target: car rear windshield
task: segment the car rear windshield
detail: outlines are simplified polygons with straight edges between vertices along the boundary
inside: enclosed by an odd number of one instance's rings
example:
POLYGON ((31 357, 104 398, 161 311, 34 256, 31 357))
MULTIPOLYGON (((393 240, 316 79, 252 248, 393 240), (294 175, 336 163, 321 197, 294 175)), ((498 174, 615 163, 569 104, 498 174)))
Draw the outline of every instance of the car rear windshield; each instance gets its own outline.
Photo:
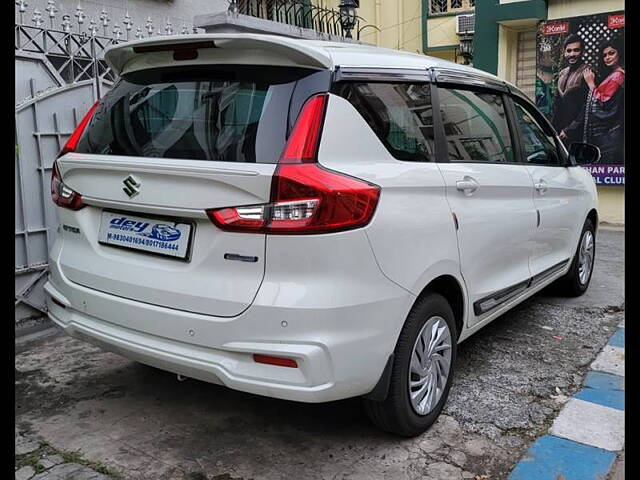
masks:
POLYGON ((286 142, 290 101, 297 81, 313 73, 309 70, 279 67, 208 66, 204 67, 154 69, 125 75, 103 99, 76 150, 78 153, 254 163, 276 163, 286 142))

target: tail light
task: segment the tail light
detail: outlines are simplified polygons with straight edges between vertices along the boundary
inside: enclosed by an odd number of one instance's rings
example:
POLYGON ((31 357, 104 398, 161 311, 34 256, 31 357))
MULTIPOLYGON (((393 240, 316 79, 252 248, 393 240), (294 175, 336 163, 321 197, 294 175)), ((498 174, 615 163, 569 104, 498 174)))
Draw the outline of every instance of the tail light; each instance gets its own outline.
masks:
POLYGON ((56 160, 53 165, 51 183, 51 193, 54 203, 61 207, 73 210, 78 210, 87 205, 84 203, 80 194, 71 189, 62 182, 56 160))
POLYGON ((89 110, 85 115, 65 144, 58 157, 70 152, 74 152, 81 137, 88 124, 91 120, 100 102, 98 100, 89 110))
MULTIPOLYGON (((73 210, 78 210, 84 207, 85 205, 80 194, 76 192, 64 184, 61 177, 56 160, 53 164, 51 182, 51 193, 54 203, 61 207, 73 210)), ((69 138, 59 154, 58 158, 67 153, 74 152, 81 137, 88 124, 92 118, 100 102, 96 102, 90 109, 80 122, 75 130, 69 138)))
POLYGON ((317 154, 327 100, 327 95, 317 95, 307 102, 300 114, 277 166, 273 177, 270 202, 266 204, 210 209, 206 211, 212 222, 221 229, 226 231, 277 234, 307 234, 337 232, 362 227, 369 223, 375 211, 380 191, 378 186, 350 176, 323 168, 317 162, 317 154))

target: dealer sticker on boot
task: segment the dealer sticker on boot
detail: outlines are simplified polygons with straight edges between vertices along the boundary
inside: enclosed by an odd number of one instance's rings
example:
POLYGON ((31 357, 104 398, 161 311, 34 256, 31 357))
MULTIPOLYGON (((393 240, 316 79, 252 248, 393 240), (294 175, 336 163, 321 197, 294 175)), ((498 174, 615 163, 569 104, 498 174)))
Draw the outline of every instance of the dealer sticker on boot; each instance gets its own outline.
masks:
POLYGON ((120 246, 180 258, 186 258, 192 226, 187 223, 179 223, 166 220, 153 219, 112 212, 102 212, 98 241, 101 243, 120 246))

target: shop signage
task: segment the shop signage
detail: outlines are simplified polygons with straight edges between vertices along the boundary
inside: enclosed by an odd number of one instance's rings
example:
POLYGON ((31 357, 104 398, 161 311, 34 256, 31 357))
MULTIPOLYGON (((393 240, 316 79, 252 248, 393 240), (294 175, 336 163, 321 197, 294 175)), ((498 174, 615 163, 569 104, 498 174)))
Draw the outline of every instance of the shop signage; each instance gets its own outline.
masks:
POLYGON ((601 153, 600 163, 586 166, 598 185, 623 186, 625 182, 624 114, 625 68, 624 36, 625 14, 621 11, 540 22, 537 35, 536 82, 536 105, 549 119, 567 147, 574 142, 586 142, 599 146, 601 153))
POLYGON ((550 35, 567 34, 569 30, 569 22, 552 22, 554 23, 549 23, 545 25, 544 30, 544 35, 550 35))
POLYGON ((614 29, 621 28, 625 26, 625 18, 624 14, 619 14, 615 15, 610 15, 608 19, 608 28, 610 29, 614 29))

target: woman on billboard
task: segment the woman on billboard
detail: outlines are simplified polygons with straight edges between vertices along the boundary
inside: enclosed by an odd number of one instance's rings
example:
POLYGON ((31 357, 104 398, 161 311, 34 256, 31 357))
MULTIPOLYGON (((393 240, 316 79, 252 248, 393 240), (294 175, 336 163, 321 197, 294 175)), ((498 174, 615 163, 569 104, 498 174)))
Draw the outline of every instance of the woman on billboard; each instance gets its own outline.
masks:
POLYGON ((572 132, 582 136, 583 141, 593 144, 599 147, 601 151, 601 164, 623 163, 624 159, 624 81, 625 77, 624 62, 624 51, 621 41, 607 40, 601 46, 600 50, 604 73, 599 78, 604 78, 597 86, 595 72, 590 68, 584 70, 583 75, 585 81, 590 89, 585 108, 578 121, 574 122, 560 133, 561 138, 569 136, 572 132))

